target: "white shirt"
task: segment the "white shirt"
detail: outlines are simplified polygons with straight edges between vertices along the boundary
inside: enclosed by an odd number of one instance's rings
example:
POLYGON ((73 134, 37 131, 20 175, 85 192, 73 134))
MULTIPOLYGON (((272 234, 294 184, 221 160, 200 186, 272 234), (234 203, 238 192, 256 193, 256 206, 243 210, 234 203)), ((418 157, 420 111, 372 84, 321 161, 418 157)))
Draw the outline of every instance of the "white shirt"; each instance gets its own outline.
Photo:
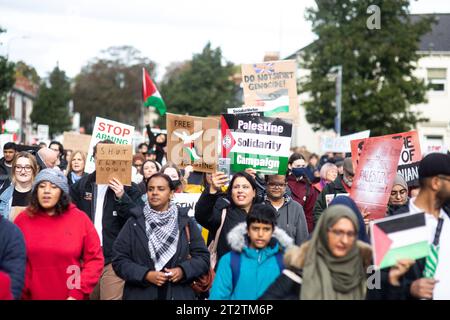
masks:
POLYGON ((96 229, 100 239, 100 243, 102 246, 102 227, 103 207, 104 203, 107 190, 108 190, 108 185, 106 184, 101 184, 97 185, 97 193, 95 211, 94 225, 96 229))
MULTIPOLYGON (((435 279, 440 281, 435 286, 433 293, 433 300, 450 300, 450 225, 450 219, 443 209, 441 209, 439 217, 444 219, 440 236, 438 263, 435 274, 435 279)), ((438 220, 433 214, 425 213, 426 224, 429 234, 429 243, 431 244, 434 240, 436 230, 438 222, 438 220)), ((410 214, 415 213, 424 212, 424 210, 419 209, 414 203, 416 198, 411 198, 409 205, 410 214)))

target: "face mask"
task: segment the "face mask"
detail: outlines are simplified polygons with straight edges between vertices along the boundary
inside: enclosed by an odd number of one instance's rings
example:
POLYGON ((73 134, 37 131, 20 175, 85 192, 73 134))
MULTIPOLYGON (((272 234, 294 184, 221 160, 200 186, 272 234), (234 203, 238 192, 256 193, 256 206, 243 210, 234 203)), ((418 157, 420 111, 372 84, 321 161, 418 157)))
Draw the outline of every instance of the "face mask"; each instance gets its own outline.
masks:
POLYGON ((298 178, 307 178, 311 181, 314 180, 314 177, 309 169, 305 168, 294 168, 290 171, 292 171, 293 175, 297 177, 298 178))

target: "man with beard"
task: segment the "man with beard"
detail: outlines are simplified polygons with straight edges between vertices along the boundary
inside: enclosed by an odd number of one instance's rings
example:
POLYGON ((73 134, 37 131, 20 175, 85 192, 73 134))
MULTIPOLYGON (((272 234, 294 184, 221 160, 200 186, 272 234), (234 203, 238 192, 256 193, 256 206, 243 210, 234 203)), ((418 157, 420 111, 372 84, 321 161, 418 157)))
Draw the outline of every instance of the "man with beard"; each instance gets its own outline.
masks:
POLYGON ((409 299, 450 299, 450 258, 450 212, 449 208, 450 196, 450 156, 438 153, 431 153, 422 159, 419 168, 419 178, 420 190, 418 196, 410 199, 408 206, 401 209, 393 214, 399 214, 409 212, 410 214, 424 212, 426 221, 426 227, 429 234, 430 252, 429 257, 417 260, 403 279, 404 294, 404 298, 409 299))

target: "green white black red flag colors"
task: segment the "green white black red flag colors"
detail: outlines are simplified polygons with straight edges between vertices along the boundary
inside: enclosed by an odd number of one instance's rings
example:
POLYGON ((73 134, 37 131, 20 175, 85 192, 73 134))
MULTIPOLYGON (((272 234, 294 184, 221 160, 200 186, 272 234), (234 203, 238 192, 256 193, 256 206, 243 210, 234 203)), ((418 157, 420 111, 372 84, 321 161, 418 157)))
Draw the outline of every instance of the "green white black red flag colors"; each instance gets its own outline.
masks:
POLYGON ((144 106, 148 107, 152 107, 156 108, 161 116, 165 114, 167 109, 165 104, 160 94, 145 68, 143 68, 143 78, 142 91, 144 106))
POLYGON ((396 264, 399 259, 419 259, 428 256, 430 247, 428 240, 429 237, 426 226, 426 222, 424 213, 419 213, 413 214, 407 213, 371 222, 370 226, 371 232, 371 241, 373 248, 374 265, 380 269, 392 266, 396 264))
POLYGON ((286 174, 291 142, 292 126, 291 121, 285 119, 254 116, 246 114, 232 115, 234 114, 223 114, 221 118, 222 146, 222 157, 226 158, 230 158, 232 172, 238 172, 248 168, 252 168, 259 172, 266 174, 286 174))

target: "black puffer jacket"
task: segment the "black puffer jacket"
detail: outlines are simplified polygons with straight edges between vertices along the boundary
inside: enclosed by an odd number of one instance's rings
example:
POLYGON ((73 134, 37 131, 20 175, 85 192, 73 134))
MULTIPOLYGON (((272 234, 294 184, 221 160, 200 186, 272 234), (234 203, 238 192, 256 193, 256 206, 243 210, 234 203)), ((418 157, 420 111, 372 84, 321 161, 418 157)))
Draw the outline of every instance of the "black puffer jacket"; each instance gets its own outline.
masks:
POLYGON ((200 197, 195 208, 195 218, 198 223, 209 231, 208 240, 208 245, 215 237, 218 229, 221 223, 222 210, 226 208, 226 215, 217 246, 218 261, 222 256, 231 250, 226 237, 229 232, 238 224, 246 221, 246 217, 247 215, 245 211, 232 205, 223 193, 210 194, 208 190, 205 190, 200 197))
POLYGON ((125 225, 116 240, 113 247, 114 255, 112 264, 115 272, 126 281, 123 293, 123 300, 155 300, 160 298, 159 293, 162 289, 166 294, 166 300, 192 300, 196 298, 194 291, 189 287, 192 280, 208 271, 210 255, 202 238, 200 230, 194 221, 187 216, 188 209, 178 209, 179 238, 177 251, 169 262, 170 268, 181 267, 184 273, 183 279, 177 283, 168 282, 160 288, 144 279, 147 273, 155 270, 148 247, 148 237, 146 236, 144 215, 142 213, 142 208, 137 206, 131 210, 132 216, 125 225), (188 223, 189 225, 191 243, 189 246, 185 228, 188 223), (187 259, 189 253, 192 258, 187 259))
MULTIPOLYGON (((102 245, 105 261, 105 265, 111 264, 112 254, 112 246, 117 236, 129 217, 129 211, 121 210, 122 205, 120 199, 117 199, 113 191, 108 187, 103 205, 102 230, 103 245, 102 245)), ((95 221, 95 208, 97 201, 97 194, 96 173, 94 172, 82 178, 70 187, 70 196, 77 207, 88 215, 93 222, 95 221)), ((131 187, 125 186, 124 189, 131 207, 134 203, 139 203, 141 195, 137 187, 133 182, 131 187)))

